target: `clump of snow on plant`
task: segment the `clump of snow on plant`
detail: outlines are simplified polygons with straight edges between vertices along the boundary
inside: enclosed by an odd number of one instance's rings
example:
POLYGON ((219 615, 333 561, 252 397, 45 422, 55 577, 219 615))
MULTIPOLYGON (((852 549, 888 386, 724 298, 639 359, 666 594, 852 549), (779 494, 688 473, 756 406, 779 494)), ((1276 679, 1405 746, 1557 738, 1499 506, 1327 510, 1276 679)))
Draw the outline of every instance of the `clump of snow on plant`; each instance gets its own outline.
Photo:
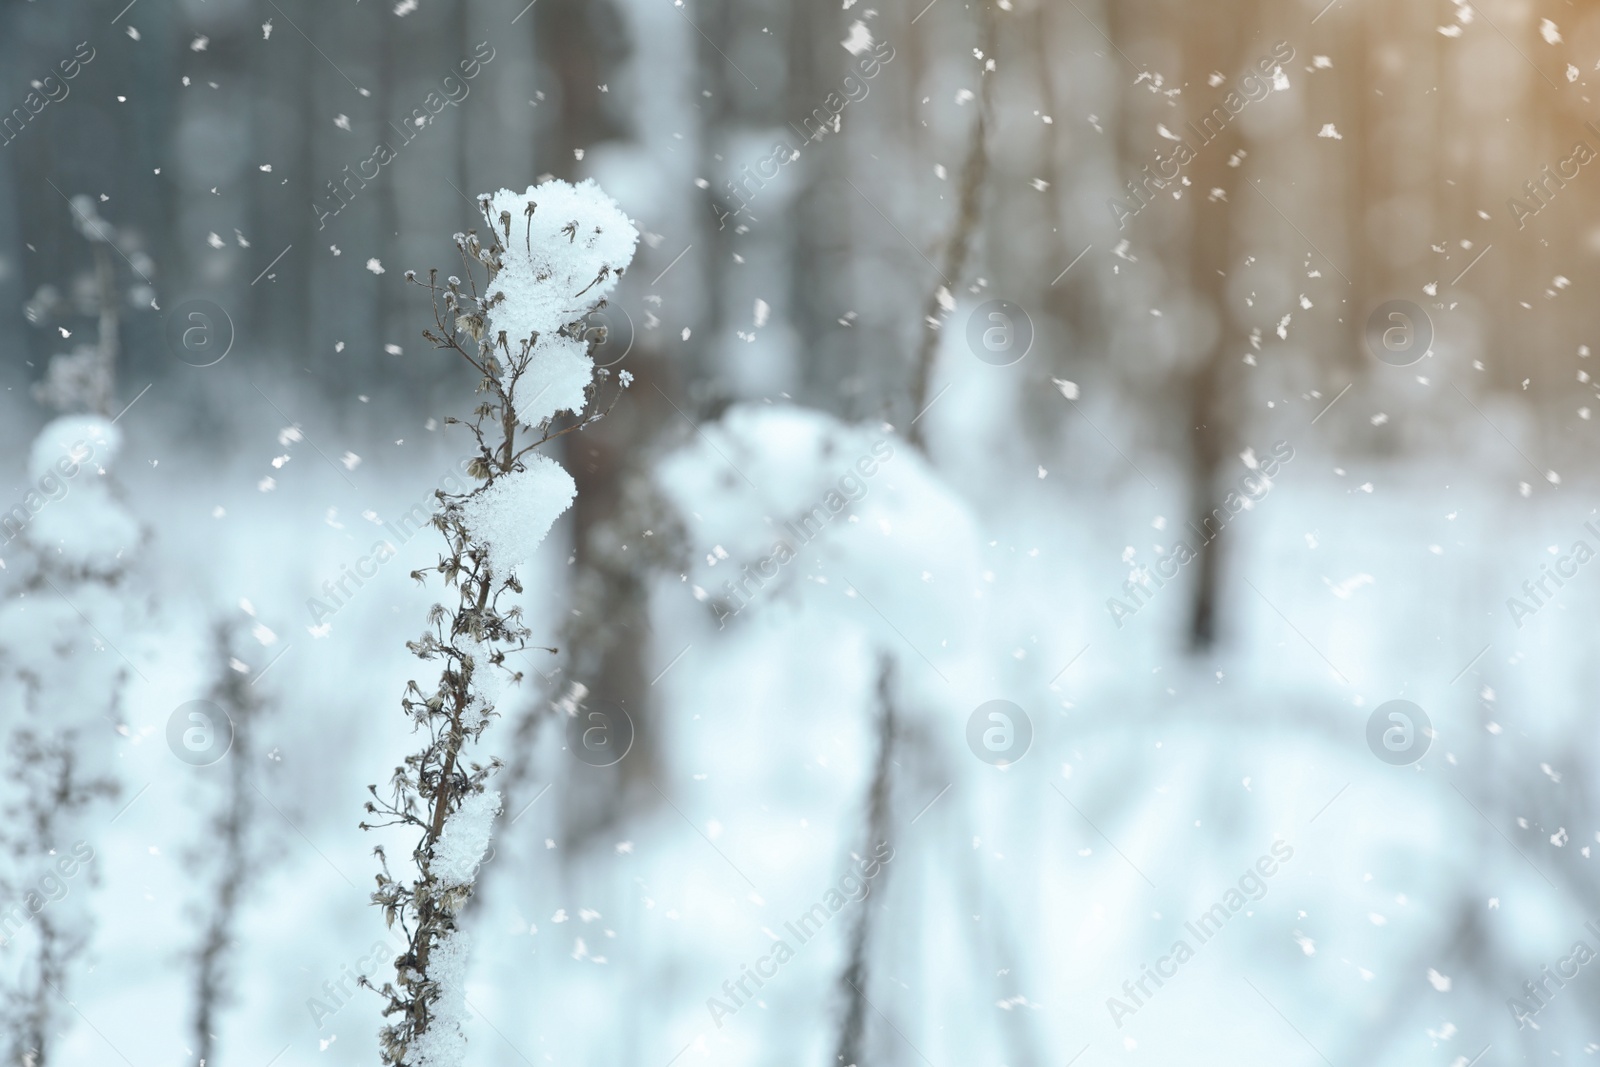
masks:
POLYGON ((576 494, 576 485, 572 478, 557 462, 534 452, 524 459, 525 469, 501 476, 462 504, 462 518, 474 541, 487 547, 493 572, 502 576, 528 558, 548 533, 554 522, 571 504, 576 494))
POLYGON ((463 727, 470 732, 475 731, 499 704, 513 681, 513 672, 493 663, 495 649, 493 641, 479 641, 468 632, 454 638, 453 646, 471 656, 474 664, 471 683, 474 695, 463 715, 463 727))
POLYGON ((555 179, 517 194, 508 188, 488 196, 488 219, 504 247, 499 271, 488 286, 493 306, 488 315, 488 336, 495 339, 503 330, 509 351, 515 356, 525 341, 534 341, 533 364, 518 385, 517 409, 520 421, 535 426, 559 411, 581 411, 593 367, 581 340, 557 337, 558 330, 581 319, 614 288, 633 256, 640 233, 618 206, 592 179, 575 185, 555 179))
POLYGON ((114 496, 105 472, 121 446, 121 430, 99 415, 71 415, 58 418, 46 425, 33 443, 29 459, 30 493, 39 493, 44 502, 25 529, 26 539, 48 559, 69 569, 108 574, 122 569, 124 555, 140 540, 137 520, 114 496))
MULTIPOLYGON (((718 619, 720 625, 747 625, 766 616, 793 620, 797 611, 825 613, 844 625, 872 632, 884 648, 903 652, 908 645, 928 652, 950 679, 979 647, 987 595, 978 519, 910 444, 882 424, 850 425, 822 412, 791 405, 736 404, 686 446, 662 460, 655 478, 682 523, 691 548, 690 593, 717 616, 736 606, 738 620, 718 619)), ((913 653, 905 684, 945 684, 913 653)))
POLYGON ((515 400, 519 422, 535 427, 559 411, 581 411, 585 404, 585 392, 593 377, 593 360, 588 354, 588 343, 579 339, 550 335, 536 346, 533 360, 517 382, 515 400))
POLYGON ((429 956, 428 977, 438 988, 437 997, 429 1006, 429 1027, 414 1040, 406 1054, 406 1067, 461 1067, 465 1060, 466 1038, 462 1027, 466 1020, 465 982, 470 939, 464 931, 454 930, 433 945, 429 956))
MULTIPOLYGON (((475 693, 462 713, 462 724, 464 729, 470 733, 475 731, 485 723, 488 718, 493 706, 483 695, 475 693)), ((473 678, 477 681, 477 674, 473 678)))
POLYGON ((29 459, 29 476, 35 480, 42 478, 61 458, 73 463, 88 459, 91 472, 103 469, 103 462, 114 457, 121 445, 121 430, 99 415, 64 415, 53 420, 43 428, 33 443, 29 459))
POLYGON ((553 332, 582 315, 615 287, 619 273, 631 261, 638 239, 638 231, 614 201, 590 179, 575 186, 557 179, 518 194, 504 188, 490 197, 490 220, 501 226, 499 233, 504 249, 501 269, 491 286, 492 292, 504 292, 507 300, 493 310, 490 320, 493 331, 505 330, 512 345, 537 333, 553 332), (500 221, 509 219, 509 231, 500 221))
POLYGON ((499 792, 484 791, 468 794, 457 809, 447 818, 438 842, 434 846, 432 872, 440 884, 446 887, 466 886, 473 882, 479 864, 488 846, 493 821, 500 810, 501 798, 499 792))
POLYGON ((656 480, 680 513, 696 559, 691 578, 717 582, 736 577, 742 566, 772 555, 776 542, 788 542, 803 558, 831 560, 860 585, 888 573, 912 568, 913 584, 947 588, 953 610, 983 594, 973 558, 978 554, 977 522, 912 445, 883 424, 847 424, 823 412, 792 405, 743 404, 733 406, 685 447, 663 458, 656 480))

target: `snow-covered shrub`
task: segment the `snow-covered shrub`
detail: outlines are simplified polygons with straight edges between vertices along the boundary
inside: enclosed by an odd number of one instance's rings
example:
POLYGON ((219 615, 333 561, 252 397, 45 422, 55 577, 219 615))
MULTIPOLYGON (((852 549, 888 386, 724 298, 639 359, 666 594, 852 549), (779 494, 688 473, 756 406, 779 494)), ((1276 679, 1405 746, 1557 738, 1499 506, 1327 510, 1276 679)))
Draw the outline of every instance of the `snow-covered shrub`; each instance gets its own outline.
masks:
MULTIPOLYGON (((787 618, 802 604, 876 627, 883 620, 855 597, 863 596, 896 622, 877 635, 895 655, 919 658, 905 645, 942 650, 939 657, 952 666, 978 648, 976 618, 984 596, 977 520, 917 451, 886 426, 849 425, 825 413, 793 405, 738 404, 658 463, 654 477, 682 526, 689 549, 686 569, 691 594, 705 605, 719 628, 738 627, 775 608, 787 618), (750 483, 728 473, 736 468, 750 483)), ((902 674, 926 682, 916 668, 902 674)))
MULTIPOLYGON (((125 707, 152 618, 132 572, 145 532, 124 503, 109 470, 122 441, 113 417, 120 297, 109 247, 115 232, 97 213, 95 200, 81 195, 72 200, 73 222, 94 250, 95 273, 75 311, 99 317, 96 341, 52 358, 34 397, 62 413, 43 427, 29 450, 26 491, 0 515, 0 565, 16 583, 0 610, 0 725, 5 735, 0 797, 0 992, 0 1028, 6 1035, 5 1059, 41 1067, 52 1060, 75 961, 87 949, 95 931, 88 891, 99 879, 95 845, 107 825, 103 804, 121 792, 115 744, 129 733, 125 707)), ((48 285, 30 308, 30 321, 42 326, 55 302, 43 300, 48 285)))
POLYGON ((135 638, 148 621, 137 599, 128 596, 128 572, 139 537, 138 524, 114 496, 107 468, 118 443, 117 428, 99 415, 63 416, 46 425, 30 451, 29 480, 42 495, 37 513, 28 499, 21 505, 33 514, 16 538, 26 552, 18 574, 20 589, 0 607, 0 708, 5 708, 5 772, 0 794, 5 826, 0 831, 0 936, 8 948, 3 974, 5 1027, 14 1061, 43 1064, 73 960, 87 948, 93 930, 87 890, 97 879, 90 831, 102 828, 107 815, 95 807, 120 792, 113 747, 124 724, 124 695, 138 668, 123 653, 136 654, 135 638), (65 873, 55 866, 81 841, 87 853, 60 898, 33 890, 65 873))
POLYGON ((482 398, 470 421, 446 420, 470 428, 479 449, 468 471, 482 483, 464 494, 435 493, 440 505, 431 522, 448 544, 435 569, 457 593, 455 606, 434 605, 428 630, 408 646, 419 659, 443 661, 438 681, 429 692, 409 682, 401 706, 429 741, 393 774, 387 799, 372 785, 366 811, 420 832, 412 857, 417 874, 407 882, 391 876, 381 848, 382 871, 374 898, 389 925, 402 924, 409 947, 396 961, 396 980, 384 983, 385 1016, 399 1017, 379 1034, 384 1063, 412 1067, 459 1065, 463 1060, 467 936, 455 919, 469 900, 500 804, 499 793, 487 788, 501 760, 470 758, 507 687, 522 677, 506 657, 528 646, 521 608, 506 602, 523 591, 516 572, 575 497, 575 482, 557 463, 533 451, 549 440, 600 419, 598 391, 609 372, 595 369, 587 350, 587 315, 599 307, 629 264, 639 235, 630 220, 591 180, 574 186, 553 181, 519 194, 506 190, 479 198, 488 237, 474 230, 454 237, 468 276, 440 282, 434 270, 425 286, 434 298, 435 328, 423 332, 437 349, 452 351, 475 369, 482 398), (564 411, 578 418, 559 430, 551 423, 564 411), (481 291, 475 274, 480 266, 487 275, 481 291))

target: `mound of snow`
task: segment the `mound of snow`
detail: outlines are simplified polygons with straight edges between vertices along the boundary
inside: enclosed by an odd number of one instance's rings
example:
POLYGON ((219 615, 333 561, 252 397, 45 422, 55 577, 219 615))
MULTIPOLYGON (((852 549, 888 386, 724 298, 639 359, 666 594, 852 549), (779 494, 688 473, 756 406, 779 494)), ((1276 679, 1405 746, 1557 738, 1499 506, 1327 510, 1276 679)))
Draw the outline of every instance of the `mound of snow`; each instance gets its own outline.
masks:
POLYGON ((547 535, 554 522, 571 504, 576 494, 576 486, 571 476, 556 461, 535 452, 526 458, 525 469, 502 476, 462 504, 463 519, 474 541, 488 548, 492 568, 497 575, 503 575, 528 558, 547 535))
POLYGON ((114 496, 106 474, 121 445, 120 429, 98 415, 72 415, 55 419, 44 427, 32 446, 28 465, 32 485, 21 504, 31 515, 23 536, 50 562, 95 573, 112 573, 123 568, 127 552, 137 545, 140 533, 136 519, 114 496))
POLYGON ((879 425, 848 425, 827 414, 796 406, 755 404, 734 406, 688 445, 662 461, 655 478, 683 522, 692 556, 691 592, 726 623, 730 613, 756 618, 782 606, 775 614, 793 622, 790 610, 800 604, 876 634, 880 646, 920 661, 918 653, 939 659, 947 675, 976 645, 986 593, 977 520, 913 447, 879 425))
POLYGON ((587 342, 578 339, 549 335, 538 343, 533 360, 517 382, 514 400, 519 421, 525 425, 536 427, 557 413, 563 411, 581 412, 585 404, 585 392, 593 377, 593 361, 587 354, 587 342))

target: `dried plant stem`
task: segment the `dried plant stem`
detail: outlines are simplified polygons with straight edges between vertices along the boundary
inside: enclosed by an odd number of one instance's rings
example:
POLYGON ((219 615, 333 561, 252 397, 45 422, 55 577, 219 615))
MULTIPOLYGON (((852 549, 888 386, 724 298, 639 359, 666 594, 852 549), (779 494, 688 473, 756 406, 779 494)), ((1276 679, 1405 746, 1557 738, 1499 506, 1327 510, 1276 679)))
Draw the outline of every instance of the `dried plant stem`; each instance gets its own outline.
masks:
MULTIPOLYGON (((967 155, 962 169, 957 214, 943 252, 940 281, 935 283, 923 308, 919 347, 913 367, 910 391, 912 421, 907 432, 909 442, 926 455, 925 425, 920 418, 928 403, 928 395, 942 331, 940 318, 945 303, 952 295, 944 286, 956 287, 965 269, 973 237, 982 215, 981 196, 988 169, 987 130, 993 119, 993 88, 996 71, 984 71, 981 79, 979 108, 973 124, 967 155)), ((998 20, 988 0, 980 0, 979 6, 985 62, 995 58, 998 34, 998 20)))
MULTIPOLYGON (((64 837, 70 834, 72 817, 98 797, 116 796, 116 786, 110 779, 87 777, 75 754, 81 742, 75 730, 45 734, 26 727, 12 735, 12 778, 27 787, 27 799, 21 807, 8 808, 5 840, 21 878, 4 885, 7 901, 20 901, 37 886, 40 874, 51 856, 65 851, 64 837)), ((36 934, 16 985, 6 990, 5 1021, 12 1063, 46 1067, 56 1007, 65 993, 69 966, 88 944, 89 931, 79 924, 65 923, 43 905, 32 918, 36 934)), ((30 698, 27 713, 30 720, 41 714, 30 698)))
MULTIPOLYGON (((866 1003, 864 988, 869 979, 867 957, 871 940, 874 913, 869 897, 863 899, 850 935, 847 951, 847 962, 840 976, 840 993, 845 998, 846 1008, 838 1035, 835 1063, 842 1065, 856 1064, 862 1061, 866 1003)), ((896 736, 896 724, 892 692, 894 672, 892 659, 884 654, 880 660, 877 694, 879 708, 878 731, 879 749, 867 803, 867 838, 863 854, 887 842, 890 835, 891 803, 891 776, 896 736)))
POLYGON ((96 241, 93 245, 95 257, 99 310, 98 351, 104 374, 104 390, 94 399, 93 406, 97 414, 110 418, 116 389, 116 364, 119 352, 119 323, 118 300, 113 263, 106 241, 96 241))
MULTIPOLYGON (((597 404, 602 371, 589 379, 578 419, 562 429, 552 429, 553 415, 538 426, 525 426, 515 400, 518 385, 540 351, 538 332, 514 342, 488 325, 507 296, 494 282, 508 262, 500 231, 510 236, 509 212, 495 220, 487 197, 479 202, 491 243, 483 245, 475 230, 455 237, 467 281, 452 277, 441 284, 435 270, 424 284, 411 271, 405 276, 431 293, 435 322, 423 335, 438 349, 458 357, 477 372, 479 401, 470 420, 446 419, 447 424, 466 426, 478 445, 467 472, 480 484, 464 492, 435 491, 438 507, 430 522, 447 542, 434 570, 455 593, 452 605, 435 604, 428 615, 428 629, 407 647, 422 661, 441 661, 438 680, 429 692, 410 681, 400 703, 416 728, 427 732, 427 743, 392 774, 387 798, 371 785, 365 811, 383 818, 363 829, 405 825, 418 833, 411 855, 416 874, 404 880, 392 876, 382 847, 375 849, 382 865, 373 899, 390 926, 400 923, 408 948, 395 960, 396 977, 380 989, 390 1021, 379 1034, 384 1064, 433 1063, 454 1029, 437 1035, 441 997, 462 995, 454 984, 465 945, 456 943, 461 913, 474 894, 475 876, 462 872, 458 855, 442 875, 438 851, 450 836, 451 819, 483 792, 502 764, 497 757, 482 763, 470 761, 466 746, 478 742, 495 717, 499 689, 522 678, 507 657, 530 649, 520 606, 502 607, 502 599, 524 592, 513 568, 499 564, 479 531, 470 528, 468 505, 510 477, 525 473, 524 456, 551 440, 594 423, 608 412, 597 404), (454 962, 437 974, 436 957, 447 944, 454 962), (476 267, 487 273, 480 293, 476 267)), ((555 332, 568 343, 587 335, 582 313, 555 332)), ((493 817, 496 797, 462 817, 469 822, 493 817)), ((605 263, 591 286, 621 273, 626 264, 605 263)), ((577 222, 562 231, 576 241, 577 222)), ((412 571, 414 580, 425 582, 424 571, 412 571)))
POLYGON ((223 806, 213 820, 212 831, 221 848, 220 873, 215 884, 215 894, 197 955, 194 1037, 197 1064, 213 1063, 218 1014, 228 998, 228 955, 235 938, 241 901, 250 879, 249 831, 254 819, 253 790, 248 778, 253 758, 252 732, 262 706, 260 695, 243 674, 228 666, 235 657, 235 636, 231 625, 220 622, 214 630, 218 663, 222 665, 212 696, 232 720, 233 734, 227 757, 227 791, 223 806))

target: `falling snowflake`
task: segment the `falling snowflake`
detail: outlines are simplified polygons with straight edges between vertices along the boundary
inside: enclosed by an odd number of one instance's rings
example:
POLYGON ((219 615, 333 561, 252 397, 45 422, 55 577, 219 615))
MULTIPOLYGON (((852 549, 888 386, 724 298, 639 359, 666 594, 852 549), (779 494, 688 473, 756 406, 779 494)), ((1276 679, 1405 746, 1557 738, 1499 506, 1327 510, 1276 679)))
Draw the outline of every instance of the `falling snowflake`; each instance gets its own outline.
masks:
POLYGON ((858 20, 853 22, 849 29, 847 38, 841 43, 844 48, 853 55, 859 55, 873 47, 872 34, 863 22, 858 20))

